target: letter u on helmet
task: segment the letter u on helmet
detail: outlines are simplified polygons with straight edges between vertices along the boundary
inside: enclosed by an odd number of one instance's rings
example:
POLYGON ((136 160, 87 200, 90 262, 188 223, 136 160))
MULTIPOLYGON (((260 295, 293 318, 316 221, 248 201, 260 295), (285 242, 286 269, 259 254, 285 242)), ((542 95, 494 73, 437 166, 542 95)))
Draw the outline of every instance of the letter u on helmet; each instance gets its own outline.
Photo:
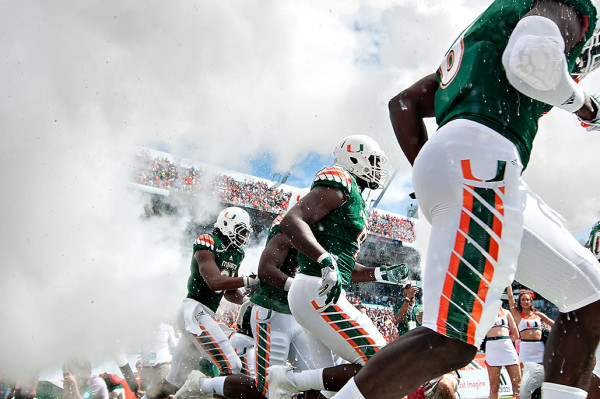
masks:
POLYGON ((383 186, 383 181, 388 178, 389 172, 381 166, 387 159, 386 155, 374 139, 365 135, 353 135, 345 138, 335 147, 333 152, 335 163, 341 166, 356 177, 366 182, 369 189, 376 189, 383 186))
POLYGON ((238 207, 228 207, 221 211, 214 226, 216 228, 224 235, 229 238, 231 244, 237 247, 243 247, 248 243, 252 230, 250 216, 246 211, 238 207))

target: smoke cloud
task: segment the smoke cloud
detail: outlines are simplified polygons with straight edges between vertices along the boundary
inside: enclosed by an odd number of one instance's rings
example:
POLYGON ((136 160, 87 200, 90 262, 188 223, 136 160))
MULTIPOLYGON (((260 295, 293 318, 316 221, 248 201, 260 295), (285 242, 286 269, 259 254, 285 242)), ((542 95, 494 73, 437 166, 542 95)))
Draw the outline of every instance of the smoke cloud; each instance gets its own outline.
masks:
MULTIPOLYGON (((373 135, 388 152, 390 168, 399 170, 396 183, 385 196, 388 208, 403 202, 410 189, 410 169, 393 136, 387 113, 387 100, 415 80, 434 71, 452 40, 490 1, 471 1, 345 0, 305 1, 280 0, 190 1, 62 1, 4 2, 0 4, 2 90, 0 97, 0 118, 3 134, 0 158, 3 185, 0 254, 3 276, 0 282, 0 318, 3 322, 0 369, 17 373, 45 367, 70 352, 90 353, 135 347, 139 335, 156 319, 172 319, 185 292, 191 253, 190 243, 180 240, 194 217, 209 221, 219 212, 198 198, 196 208, 207 212, 149 219, 142 217, 143 201, 138 193, 128 190, 133 155, 142 145, 163 149, 174 155, 234 169, 256 154, 270 152, 281 171, 291 166, 297 158, 311 151, 325 155, 343 136, 358 133, 373 135)), ((543 119, 531 163, 524 176, 532 187, 566 218, 569 229, 586 229, 600 216, 597 204, 600 186, 594 183, 600 160, 594 149, 599 148, 600 136, 583 131, 572 116, 557 109, 543 119)), ((256 267, 260 249, 251 249, 244 270, 256 267)), ((592 77, 585 88, 599 87, 598 78, 592 77)))

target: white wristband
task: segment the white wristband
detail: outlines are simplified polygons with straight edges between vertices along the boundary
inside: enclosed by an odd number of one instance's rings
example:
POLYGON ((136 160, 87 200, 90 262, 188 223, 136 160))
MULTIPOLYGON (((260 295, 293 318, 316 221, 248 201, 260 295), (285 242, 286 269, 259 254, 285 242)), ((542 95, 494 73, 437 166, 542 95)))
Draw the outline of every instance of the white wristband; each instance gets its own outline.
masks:
POLYGON ((294 280, 293 278, 289 277, 288 277, 285 283, 284 288, 285 291, 289 291, 290 288, 294 280))
POLYGON ((381 271, 381 267, 376 267, 374 271, 375 281, 384 281, 381 271))
POLYGON ((328 252, 324 252, 324 253, 320 255, 317 259, 317 263, 319 263, 319 265, 322 261, 324 259, 329 256, 330 256, 330 253, 328 252))

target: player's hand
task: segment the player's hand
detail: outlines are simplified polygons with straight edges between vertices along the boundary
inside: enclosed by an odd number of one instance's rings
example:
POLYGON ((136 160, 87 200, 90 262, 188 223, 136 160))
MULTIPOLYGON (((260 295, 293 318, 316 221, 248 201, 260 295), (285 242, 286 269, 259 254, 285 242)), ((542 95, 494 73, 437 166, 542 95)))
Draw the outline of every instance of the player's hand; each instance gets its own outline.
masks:
POLYGON ((322 296, 327 295, 325 303, 328 304, 332 302, 336 303, 339 298, 341 291, 341 280, 337 266, 337 261, 335 255, 330 254, 321 260, 320 265, 322 266, 321 270, 322 280, 318 293, 318 296, 322 296))
POLYGON ((256 274, 251 274, 247 276, 242 276, 244 284, 244 287, 249 288, 258 285, 260 281, 256 274))
POLYGON ((403 263, 387 266, 381 266, 375 271, 376 281, 399 285, 402 285, 406 280, 409 274, 409 268, 403 263))
POLYGON ((594 93, 592 94, 586 93, 590 100, 590 105, 586 104, 581 110, 576 113, 580 122, 582 127, 586 128, 587 131, 600 131, 600 93, 594 93), (594 116, 589 116, 593 111, 589 111, 590 106, 596 112, 594 116), (586 107, 588 108, 587 112, 588 116, 585 116, 583 111, 586 107))

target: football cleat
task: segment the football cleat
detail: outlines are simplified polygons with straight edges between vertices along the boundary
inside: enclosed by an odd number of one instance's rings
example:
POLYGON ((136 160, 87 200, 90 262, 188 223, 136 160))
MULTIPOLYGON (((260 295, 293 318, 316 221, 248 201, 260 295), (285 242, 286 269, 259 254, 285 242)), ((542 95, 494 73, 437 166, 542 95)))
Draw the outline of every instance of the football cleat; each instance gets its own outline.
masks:
POLYGON ((268 386, 268 399, 292 399, 294 395, 300 392, 298 389, 294 380, 293 371, 291 366, 274 365, 267 368, 267 374, 266 378, 268 386))
POLYGON ((173 397, 173 399, 209 399, 213 397, 213 394, 206 394, 201 392, 200 388, 203 380, 207 378, 203 373, 197 370, 193 370, 189 375, 182 387, 179 389, 173 397))

